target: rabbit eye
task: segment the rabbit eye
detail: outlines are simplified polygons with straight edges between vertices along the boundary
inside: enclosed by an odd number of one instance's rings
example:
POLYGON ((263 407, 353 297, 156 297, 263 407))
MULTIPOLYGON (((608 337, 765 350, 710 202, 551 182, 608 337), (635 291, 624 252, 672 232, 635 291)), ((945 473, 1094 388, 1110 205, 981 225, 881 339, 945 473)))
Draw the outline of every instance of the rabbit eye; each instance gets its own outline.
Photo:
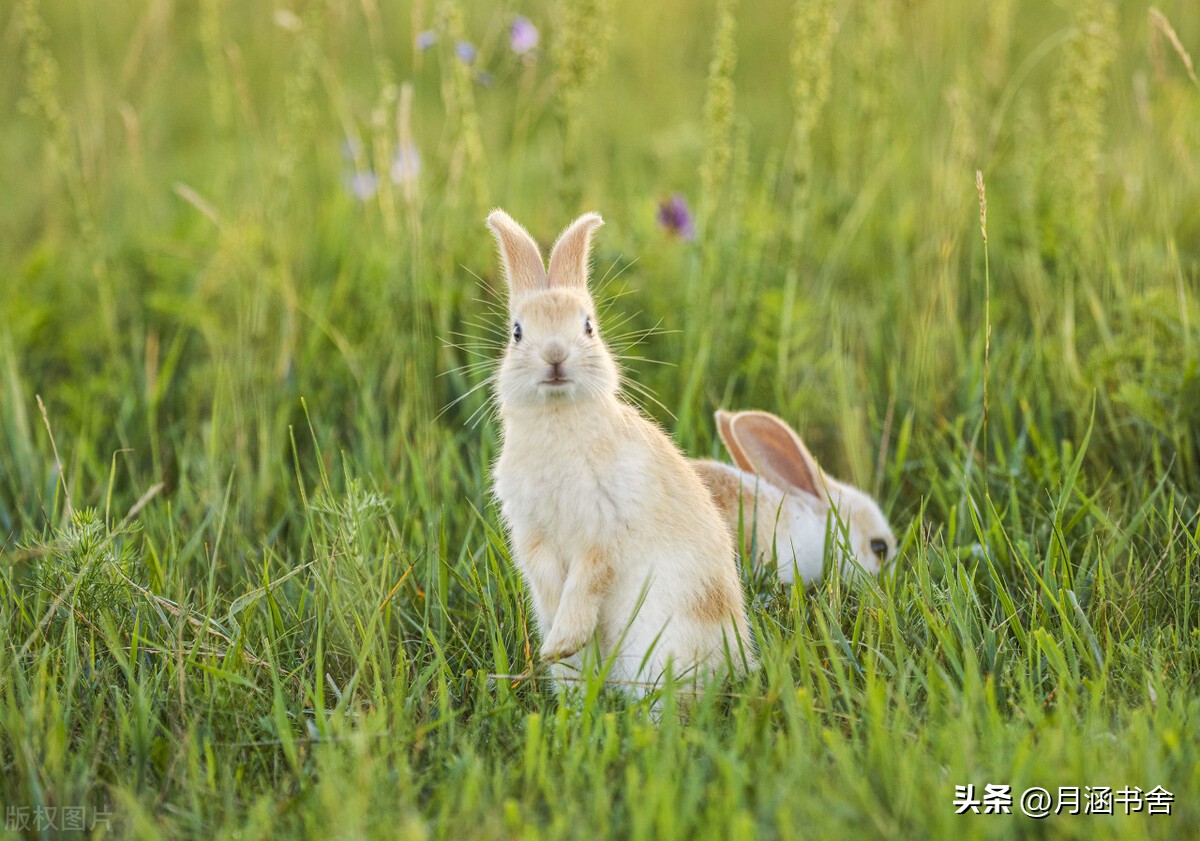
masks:
POLYGON ((519 343, 522 337, 522 328, 519 322, 515 322, 512 333, 514 343, 519 343))
POLYGON ((594 335, 594 329, 591 318, 590 316, 585 318, 584 329, 585 335, 590 337, 594 335))
POLYGON ((887 559, 888 551, 888 546, 885 540, 879 538, 871 540, 870 545, 871 551, 878 557, 880 561, 884 561, 887 559))

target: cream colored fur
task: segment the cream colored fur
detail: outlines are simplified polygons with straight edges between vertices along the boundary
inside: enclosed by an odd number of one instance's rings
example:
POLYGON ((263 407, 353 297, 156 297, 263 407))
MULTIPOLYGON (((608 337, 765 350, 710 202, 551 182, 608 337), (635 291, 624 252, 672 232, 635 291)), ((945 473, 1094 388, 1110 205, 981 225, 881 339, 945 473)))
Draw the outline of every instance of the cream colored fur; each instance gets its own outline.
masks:
POLYGON ((765 412, 729 413, 719 409, 716 414, 717 428, 737 467, 712 461, 694 461, 731 530, 737 535, 740 523, 747 557, 753 548, 753 562, 758 568, 774 563, 781 581, 789 585, 798 580, 807 587, 820 581, 823 575, 827 535, 834 537, 833 558, 844 575, 861 569, 875 576, 896 554, 896 540, 885 516, 871 496, 824 473, 794 430, 780 419, 765 412))
POLYGON ((702 680, 732 668, 735 673, 754 663, 731 534, 700 478, 664 432, 619 398, 619 376, 614 358, 601 339, 586 281, 590 236, 602 223, 598 214, 585 214, 565 230, 552 250, 548 276, 533 238, 499 209, 487 218, 498 244, 509 287, 510 331, 520 325, 520 340, 511 335, 498 372, 496 392, 502 425, 502 448, 494 469, 494 490, 510 535, 513 558, 527 585, 542 638, 541 659, 556 663, 555 675, 564 680, 574 670, 610 663, 608 681, 642 690, 657 683, 671 662, 674 675, 702 680))

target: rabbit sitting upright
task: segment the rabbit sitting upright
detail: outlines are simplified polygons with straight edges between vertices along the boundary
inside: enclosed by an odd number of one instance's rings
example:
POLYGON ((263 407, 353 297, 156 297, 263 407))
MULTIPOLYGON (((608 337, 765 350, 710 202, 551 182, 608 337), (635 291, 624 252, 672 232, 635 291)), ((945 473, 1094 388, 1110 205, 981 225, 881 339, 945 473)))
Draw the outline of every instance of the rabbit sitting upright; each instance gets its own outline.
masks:
POLYGON ((805 587, 819 582, 823 573, 827 534, 835 539, 833 556, 844 574, 860 568, 874 575, 896 556, 896 540, 885 516, 871 496, 824 473, 795 431, 777 416, 761 411, 726 412, 720 409, 714 414, 720 436, 737 467, 709 460, 697 460, 693 464, 708 486, 735 536, 741 523, 747 556, 752 545, 757 548, 752 562, 757 568, 775 562, 781 582, 790 586, 798 579, 805 587))
POLYGON ((486 220, 496 238, 509 290, 510 339, 500 362, 495 391, 501 420, 502 446, 494 471, 494 490, 509 532, 513 559, 527 586, 542 639, 541 659, 552 662, 560 685, 591 651, 611 664, 608 682, 644 688, 657 682, 671 662, 674 675, 700 681, 726 671, 740 672, 754 663, 732 537, 700 477, 666 434, 619 397, 619 366, 602 339, 587 281, 591 233, 603 223, 598 214, 586 213, 565 229, 551 251, 548 273, 534 239, 505 212, 496 209, 486 220))

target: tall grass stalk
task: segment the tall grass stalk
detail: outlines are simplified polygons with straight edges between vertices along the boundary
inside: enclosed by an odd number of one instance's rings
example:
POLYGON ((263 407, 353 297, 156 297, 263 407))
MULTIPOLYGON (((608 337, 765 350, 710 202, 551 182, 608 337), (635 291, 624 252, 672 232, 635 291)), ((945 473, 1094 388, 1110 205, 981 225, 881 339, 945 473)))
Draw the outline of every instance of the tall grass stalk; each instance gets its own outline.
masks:
POLYGON ((733 76, 737 63, 737 0, 719 0, 717 7, 717 23, 708 75, 703 114, 704 136, 704 151, 699 173, 700 177, 699 236, 718 236, 717 209, 728 185, 733 152, 736 92, 733 76))
POLYGON ((1093 231, 1101 221, 1099 180, 1104 172, 1102 146, 1106 129, 1104 117, 1110 87, 1109 70, 1118 46, 1115 6, 1105 0, 1081 0, 1075 6, 1075 33, 1066 46, 1051 92, 1049 115, 1052 134, 1053 152, 1047 175, 1050 188, 1049 227, 1055 239, 1049 244, 1052 251, 1092 268, 1099 256, 1094 253, 1094 242, 1085 232, 1093 231))
POLYGON ((557 18, 551 49, 562 142, 561 174, 559 179, 560 201, 567 208, 575 207, 582 195, 580 156, 581 132, 588 112, 586 98, 589 86, 594 82, 605 63, 613 28, 612 11, 608 0, 561 0, 556 7, 557 18))
POLYGON ((991 467, 989 452, 990 441, 988 423, 989 417, 988 408, 991 340, 991 282, 987 227, 987 204, 986 189, 982 170, 976 170, 975 179, 978 197, 980 228, 984 254, 984 275, 985 283, 984 324, 985 328, 984 339, 982 416, 983 470, 984 494, 990 511, 991 503, 989 474, 991 467))
POLYGON ((51 171, 57 175, 68 196, 74 223, 83 246, 81 256, 94 283, 110 347, 115 348, 117 340, 115 305, 106 259, 101 247, 91 195, 95 185, 88 184, 83 169, 74 126, 62 99, 59 65, 49 46, 51 33, 40 13, 38 0, 23 0, 20 8, 24 39, 24 62, 27 90, 21 102, 22 107, 43 123, 46 155, 51 171))
POLYGON ((472 213, 472 218, 482 213, 487 204, 484 150, 470 67, 467 62, 458 60, 454 53, 455 45, 465 39, 463 15, 458 3, 445 0, 441 7, 441 15, 446 36, 441 55, 443 66, 442 97, 446 107, 452 145, 449 157, 449 172, 446 194, 450 205, 472 213), (461 193, 466 193, 471 200, 464 208, 459 205, 461 193))
POLYGON ((796 298, 803 267, 818 258, 807 238, 811 220, 814 167, 813 138, 830 91, 832 78, 832 48, 837 29, 832 3, 825 0, 797 0, 794 11, 794 32, 791 53, 793 125, 790 141, 792 174, 791 217, 788 233, 791 260, 784 279, 783 303, 779 312, 779 340, 775 366, 776 376, 785 381, 790 377, 793 347, 789 337, 795 334, 793 323, 796 312, 796 298))

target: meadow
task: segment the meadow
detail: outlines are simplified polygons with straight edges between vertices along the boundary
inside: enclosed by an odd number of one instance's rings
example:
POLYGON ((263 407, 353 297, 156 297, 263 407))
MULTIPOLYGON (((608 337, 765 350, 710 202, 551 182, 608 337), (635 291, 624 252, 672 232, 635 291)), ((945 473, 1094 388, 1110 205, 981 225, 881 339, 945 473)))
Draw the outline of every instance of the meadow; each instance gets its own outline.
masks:
POLYGON ((1200 4, 1082 1, 792 0, 333 3, 6 0, 0 13, 0 589, 0 837, 241 838, 1179 838, 1200 837, 1200 154, 1200 4), (691 456, 724 457, 711 420, 716 407, 769 409, 796 425, 827 470, 877 495, 901 539, 900 558, 877 582, 832 577, 808 592, 742 572, 762 668, 681 710, 666 692, 661 716, 593 682, 576 710, 560 704, 534 659, 539 646, 489 488, 499 431, 485 383, 507 330, 499 265, 483 218, 501 205, 545 244, 585 209, 605 216, 593 257, 602 331, 620 352, 633 399, 691 456), (977 813, 958 814, 967 787, 1010 786, 977 813), (1044 787, 1061 813, 1023 815, 1023 792, 1044 787))

